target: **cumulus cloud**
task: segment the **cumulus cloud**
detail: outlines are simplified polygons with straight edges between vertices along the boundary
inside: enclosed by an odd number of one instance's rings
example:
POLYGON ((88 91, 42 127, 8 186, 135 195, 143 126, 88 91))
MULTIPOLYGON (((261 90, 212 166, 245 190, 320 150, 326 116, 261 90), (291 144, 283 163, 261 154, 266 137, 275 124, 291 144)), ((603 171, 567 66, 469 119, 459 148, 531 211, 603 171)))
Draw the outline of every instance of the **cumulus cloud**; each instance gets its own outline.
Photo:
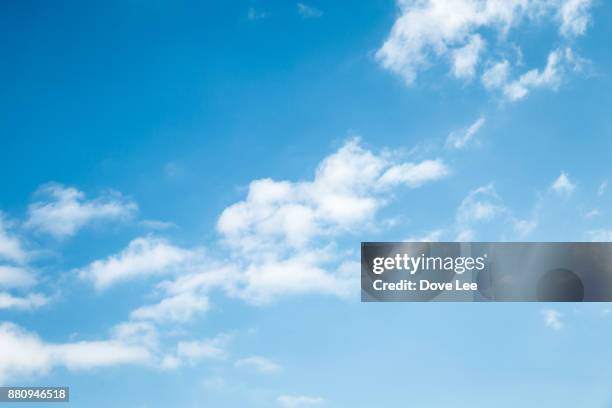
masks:
POLYGON ((480 117, 466 129, 461 131, 454 131, 450 133, 446 141, 446 146, 451 148, 458 149, 463 149, 473 140, 475 136, 484 125, 485 123, 485 117, 480 117))
POLYGON ((551 186, 551 190, 560 195, 567 196, 571 195, 575 191, 576 186, 570 179, 567 173, 561 172, 560 176, 553 182, 551 186))
POLYGON ((239 281, 237 295, 256 303, 264 303, 279 295, 317 292, 343 296, 351 292, 351 287, 358 272, 358 263, 338 260, 334 237, 363 228, 370 223, 378 210, 387 204, 391 189, 401 186, 416 188, 445 177, 450 173, 447 167, 441 160, 427 160, 417 163, 399 163, 391 159, 391 155, 378 155, 362 147, 357 139, 353 139, 320 163, 312 181, 295 182, 266 179, 252 181, 246 199, 226 208, 220 216, 217 226, 224 240, 234 252, 234 258, 242 272, 239 281))
POLYGON ((239 368, 250 368, 255 370, 261 373, 268 374, 272 374, 281 371, 281 366, 267 358, 260 356, 250 356, 236 361, 235 366, 239 368))
POLYGON ((72 187, 68 187, 55 183, 50 183, 40 188, 38 194, 44 197, 44 200, 35 202, 30 205, 28 211, 28 219, 25 226, 38 231, 49 234, 57 238, 62 238, 72 236, 87 224, 95 221, 124 219, 132 215, 137 210, 137 206, 134 202, 124 199, 119 193, 112 193, 105 197, 101 197, 91 200, 87 200, 84 193, 72 187))
POLYGON ((373 153, 361 147, 358 140, 353 139, 333 154, 324 159, 318 167, 313 180, 304 182, 276 181, 269 179, 256 180, 250 183, 247 199, 225 209, 219 218, 218 229, 228 242, 246 252, 254 249, 258 251, 269 242, 275 245, 282 240, 292 247, 302 247, 310 242, 315 236, 332 234, 349 228, 356 227, 370 220, 377 210, 385 204, 382 194, 391 188, 402 185, 412 188, 443 178, 449 174, 447 166, 440 160, 426 160, 419 163, 395 163, 384 157, 373 153))
POLYGON ((15 377, 22 378, 45 374, 54 367, 64 367, 70 370, 80 370, 124 364, 146 364, 152 359, 149 351, 142 347, 127 345, 116 339, 101 341, 87 341, 68 343, 49 343, 42 340, 35 334, 27 331, 10 322, 1 322, 0 327, 0 349, 2 353, 0 360, 0 384, 6 384, 7 380, 15 377))
POLYGON ((97 289, 105 289, 119 282, 150 275, 158 275, 170 273, 192 262, 200 256, 198 250, 185 249, 172 245, 163 239, 149 236, 137 238, 131 241, 127 247, 119 253, 102 260, 97 260, 77 271, 82 279, 92 280, 97 289))
MULTIPOLYGON (((401 76, 408 85, 413 84, 420 72, 427 69, 439 60, 449 62, 452 75, 460 79, 470 79, 475 76, 479 65, 485 54, 485 48, 489 48, 495 54, 502 54, 507 45, 506 39, 511 31, 523 24, 538 24, 543 21, 552 21, 558 25, 562 38, 573 37, 584 34, 590 20, 590 0, 510 0, 506 1, 488 0, 459 0, 451 2, 440 0, 397 0, 399 14, 387 38, 376 54, 376 58, 383 67, 401 76), (496 44, 486 47, 483 35, 492 32, 496 34, 496 44)), ((531 87, 557 87, 562 71, 560 67, 563 61, 554 50, 549 56, 549 63, 544 71, 531 70, 506 86, 510 63, 506 59, 486 68, 482 79, 486 89, 504 89, 504 95, 514 101, 523 98, 531 87)))
POLYGON ((562 321, 563 314, 557 310, 553 309, 546 309, 541 311, 543 316, 545 325, 550 328, 557 331, 562 329, 564 325, 562 321))
POLYGON ((278 405, 284 408, 297 408, 317 406, 321 405, 326 401, 320 397, 316 397, 300 395, 296 396, 288 395, 282 395, 277 398, 278 405))

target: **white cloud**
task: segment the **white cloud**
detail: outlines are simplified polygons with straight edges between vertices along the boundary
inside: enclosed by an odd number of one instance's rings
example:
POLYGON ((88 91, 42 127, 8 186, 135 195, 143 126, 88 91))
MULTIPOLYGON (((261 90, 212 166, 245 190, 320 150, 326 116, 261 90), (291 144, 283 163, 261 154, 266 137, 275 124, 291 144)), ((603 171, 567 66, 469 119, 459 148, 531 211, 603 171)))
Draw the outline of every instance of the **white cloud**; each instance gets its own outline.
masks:
POLYGON ((32 293, 22 297, 12 295, 6 292, 0 292, 0 309, 5 309, 28 310, 34 309, 43 306, 48 303, 49 303, 50 299, 46 296, 38 293, 32 293))
POLYGON ((177 247, 160 238, 150 237, 141 237, 131 241, 127 247, 119 253, 102 260, 97 260, 78 271, 81 278, 91 280, 98 289, 105 289, 114 284, 123 281, 149 275, 158 275, 171 273, 197 259, 200 255, 197 250, 190 250, 177 247))
POLYGON ((508 60, 502 60, 492 65, 485 70, 482 76, 482 82, 485 88, 488 90, 500 89, 507 83, 509 75, 510 64, 508 60))
POLYGON ((166 369, 175 369, 185 364, 193 365, 202 360, 224 360, 228 357, 227 346, 231 339, 231 336, 224 334, 220 334, 215 337, 198 341, 182 341, 177 344, 175 353, 166 355, 161 361, 161 368, 166 369))
POLYGON ((465 199, 461 203, 457 211, 457 219, 460 224, 468 224, 472 222, 484 222, 489 221, 506 211, 505 207, 501 205, 500 200, 492 183, 471 191, 465 199))
MULTIPOLYGON (((512 30, 526 23, 536 25, 548 20, 558 24, 561 34, 565 37, 585 34, 589 19, 590 0, 458 0, 451 2, 443 0, 397 0, 399 14, 388 37, 375 55, 383 67, 401 76, 408 85, 413 84, 420 72, 429 68, 438 60, 450 62, 453 76, 462 79, 472 78, 476 73, 479 61, 486 55, 484 34, 496 36, 495 43, 488 47, 493 55, 502 54, 513 45, 506 40, 512 30)), ((553 88, 558 85, 561 74, 560 68, 553 65, 558 61, 550 61, 549 69, 542 73, 532 69, 504 90, 504 94, 513 101, 525 96, 530 88, 548 86, 553 88)), ((486 89, 501 89, 507 82, 509 61, 504 60, 487 69, 482 77, 486 89)))
POLYGON ((536 220, 533 219, 529 220, 520 219, 522 220, 514 220, 514 228, 519 238, 523 238, 527 236, 536 228, 538 224, 536 220))
POLYGON ((353 139, 320 163, 312 181, 292 182, 267 179, 252 181, 246 199, 225 209, 219 218, 218 229, 224 240, 233 251, 240 275, 235 294, 255 303, 265 303, 280 295, 318 292, 341 296, 351 293, 359 268, 357 262, 345 262, 335 248, 335 237, 361 229, 371 223, 376 212, 386 204, 393 187, 403 186, 415 188, 442 178, 449 174, 449 170, 441 160, 426 160, 419 163, 398 163, 391 159, 391 154, 378 155, 361 147, 357 139, 353 139))
POLYGON ((26 261, 27 255, 19 238, 8 231, 11 226, 11 224, 6 218, 4 214, 0 211, 0 260, 5 260, 21 264, 26 261))
POLYGON ((566 37, 582 35, 586 32, 586 29, 591 20, 590 13, 590 8, 592 4, 591 0, 567 0, 563 2, 560 10, 560 14, 562 22, 560 29, 561 34, 566 37))
POLYGON ((276 373, 281 371, 281 366, 278 364, 264 357, 260 356, 250 356, 236 361, 235 366, 239 368, 242 367, 251 368, 261 373, 268 374, 276 373))
POLYGON ((449 170, 445 164, 439 159, 434 160, 426 160, 416 164, 408 163, 392 166, 381 176, 380 181, 383 185, 388 184, 392 185, 397 184, 404 184, 410 187, 418 187, 426 183, 443 178, 450 174, 449 170))
POLYGON ((36 282, 35 274, 30 269, 23 267, 0 265, 0 288, 21 288, 33 286, 36 282))
POLYGON ((68 343, 46 343, 36 335, 21 328, 13 323, 3 322, 0 326, 0 349, 2 353, 0 360, 0 384, 5 384, 11 378, 20 378, 46 374, 52 367, 63 366, 70 370, 81 370, 123 364, 146 364, 151 360, 151 354, 145 348, 127 345, 117 340, 97 341, 88 341, 68 343))
POLYGON ((246 251, 252 248, 259 250, 264 243, 271 241, 275 244, 280 239, 292 247, 304 247, 314 236, 332 234, 347 228, 356 227, 370 220, 376 211, 386 203, 381 194, 393 186, 404 185, 414 188, 442 178, 449 174, 449 170, 441 160, 428 160, 418 163, 394 163, 361 147, 358 141, 353 139, 336 152, 323 160, 317 170, 313 181, 303 182, 277 181, 269 179, 254 180, 250 185, 247 199, 225 209, 218 220, 218 230, 230 243, 246 251))
POLYGON ((229 335, 220 335, 214 338, 198 341, 179 342, 177 346, 177 356, 192 361, 203 359, 225 359, 227 356, 226 346, 230 339, 229 335))
POLYGON ((169 321, 174 321, 178 322, 191 320, 194 315, 199 312, 206 312, 209 308, 209 302, 208 297, 203 294, 187 292, 166 297, 156 304, 141 307, 131 312, 131 318, 136 319, 151 320, 160 322, 169 321))
POLYGON ((543 71, 537 69, 533 69, 520 76, 518 79, 504 85, 503 90, 505 97, 512 101, 516 101, 524 98, 532 88, 546 88, 557 89, 561 82, 562 77, 563 65, 565 57, 562 50, 557 49, 550 52, 547 59, 547 63, 543 71))
POLYGON ((277 398, 277 401, 281 407, 286 408, 298 408, 316 406, 322 405, 326 401, 320 397, 314 397, 301 395, 297 396, 286 395, 282 395, 277 398))
POLYGON ((457 149, 461 149, 465 147, 472 141, 474 137, 478 132, 485 124, 485 117, 481 117, 473 123, 466 129, 459 132, 455 131, 451 132, 448 137, 446 141, 446 146, 457 149))
POLYGON ((562 321, 563 314, 557 310, 553 309, 546 309, 541 311, 544 318, 544 322, 546 326, 552 329, 557 331, 562 329, 564 325, 562 321))
POLYGON ((471 36, 466 45, 461 48, 454 49, 452 52, 452 73, 457 78, 469 79, 473 78, 476 72, 476 67, 479 61, 480 55, 485 47, 485 42, 479 34, 471 36))
POLYGON ((297 3, 297 5, 298 13, 304 18, 317 18, 322 16, 323 12, 315 7, 309 6, 303 3, 297 3))
POLYGON ((72 187, 66 187, 60 184, 50 183, 40 188, 38 194, 46 196, 45 200, 32 203, 28 210, 29 216, 26 223, 26 227, 47 233, 57 238, 61 238, 74 235, 80 229, 90 222, 104 220, 113 220, 124 219, 132 215, 137 210, 137 206, 134 202, 124 199, 119 193, 113 193, 107 196, 91 200, 87 200, 84 193, 72 187))
POLYGON ((570 179, 566 172, 561 172, 560 176, 553 182, 550 188, 556 193, 560 195, 569 196, 574 192, 576 186, 570 179))

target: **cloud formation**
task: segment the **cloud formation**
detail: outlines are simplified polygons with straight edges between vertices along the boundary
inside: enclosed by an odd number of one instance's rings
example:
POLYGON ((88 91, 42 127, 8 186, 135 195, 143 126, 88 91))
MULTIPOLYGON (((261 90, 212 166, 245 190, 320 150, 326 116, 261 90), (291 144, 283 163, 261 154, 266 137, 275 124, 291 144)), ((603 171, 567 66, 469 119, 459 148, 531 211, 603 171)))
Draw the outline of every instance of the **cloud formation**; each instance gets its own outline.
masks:
POLYGON ((28 219, 25 224, 26 227, 44 233, 49 234, 56 238, 62 238, 75 235, 82 228, 93 221, 112 220, 120 220, 130 217, 137 209, 137 205, 133 202, 125 199, 118 193, 112 193, 105 197, 101 197, 91 200, 87 200, 84 193, 74 188, 55 183, 50 183, 40 188, 38 194, 45 199, 30 204, 28 211, 28 219))
POLYGON ((21 241, 15 234, 11 233, 10 228, 13 225, 7 219, 4 214, 0 210, 0 261, 7 261, 21 264, 25 262, 27 257, 27 254, 23 246, 21 241))
POLYGON ((191 250, 180 248, 169 243, 163 239, 150 236, 133 239, 124 250, 103 260, 97 260, 78 270, 79 277, 92 281, 98 290, 102 290, 122 281, 153 275, 168 274, 192 262, 200 256, 198 250, 191 250))
POLYGON ((564 172, 561 172, 560 176, 553 182, 551 186, 551 190, 560 195, 567 196, 571 195, 575 191, 576 186, 570 179, 568 174, 564 172))
MULTIPOLYGON (((510 32, 523 24, 539 24, 543 21, 553 21, 559 28, 559 37, 566 41, 585 33, 590 21, 591 0, 509 0, 505 1, 491 0, 459 0, 451 2, 440 0, 397 0, 399 15, 388 37, 375 55, 383 67, 401 76, 408 85, 415 83, 420 72, 426 70, 438 61, 449 61, 452 76, 459 79, 471 80, 487 58, 485 52, 489 49, 494 56, 509 47, 507 39, 510 32), (498 38, 488 45, 484 32, 494 32, 498 38)), ((492 64, 483 71, 482 82, 488 90, 499 89, 506 98, 513 101, 526 97, 529 89, 541 87, 557 88, 566 65, 572 65, 577 61, 569 47, 564 50, 554 50, 550 52, 546 68, 541 72, 535 68, 508 83, 512 63, 505 59, 492 64)))
POLYGON ((550 328, 557 331, 562 329, 564 325, 563 326, 562 317, 563 317, 562 313, 555 309, 546 309, 541 311, 543 316, 545 325, 550 328))
POLYGON ((362 229, 371 223, 378 210, 387 204, 394 188, 403 187, 413 189, 445 177, 451 172, 442 160, 426 160, 416 163, 395 161, 390 154, 376 154, 362 147, 357 139, 349 141, 336 152, 325 158, 319 165, 312 180, 297 182, 262 179, 251 182, 246 199, 225 209, 219 218, 217 226, 223 240, 232 251, 241 273, 237 295, 255 303, 265 303, 280 295, 316 292, 342 296, 350 292, 358 271, 358 262, 338 259, 335 240, 338 236, 362 229))
POLYGON ((235 366, 239 368, 250 368, 264 374, 272 374, 281 371, 281 366, 267 358, 260 356, 250 356, 236 361, 235 366))
POLYGON ((68 343, 46 343, 36 335, 12 323, 2 322, 0 326, 0 349, 2 353, 0 360, 0 384, 6 385, 7 378, 22 377, 28 377, 45 374, 54 367, 62 366, 70 370, 81 370, 123 364, 145 364, 151 360, 151 353, 144 347, 129 345, 117 339, 101 341, 87 341, 68 343))
POLYGON ((446 146, 451 148, 458 149, 462 149, 466 147, 469 143, 473 141, 475 136, 480 130, 484 125, 486 121, 484 117, 480 117, 466 129, 461 131, 454 131, 450 133, 446 141, 446 146))

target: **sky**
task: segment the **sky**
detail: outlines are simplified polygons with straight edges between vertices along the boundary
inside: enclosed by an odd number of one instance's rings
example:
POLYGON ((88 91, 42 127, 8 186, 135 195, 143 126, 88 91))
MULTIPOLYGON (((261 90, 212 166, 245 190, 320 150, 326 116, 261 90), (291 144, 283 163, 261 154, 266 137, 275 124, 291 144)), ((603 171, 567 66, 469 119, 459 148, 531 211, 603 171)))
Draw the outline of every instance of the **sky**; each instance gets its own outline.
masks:
POLYGON ((523 304, 359 303, 359 250, 361 241, 612 241, 611 152, 612 148, 612 78, 612 4, 594 0, 377 0, 344 2, 123 0, 103 2, 7 2, 0 13, 2 58, 0 64, 0 242, 0 385, 70 386, 71 406, 82 407, 396 407, 612 407, 611 309, 605 304, 523 304))

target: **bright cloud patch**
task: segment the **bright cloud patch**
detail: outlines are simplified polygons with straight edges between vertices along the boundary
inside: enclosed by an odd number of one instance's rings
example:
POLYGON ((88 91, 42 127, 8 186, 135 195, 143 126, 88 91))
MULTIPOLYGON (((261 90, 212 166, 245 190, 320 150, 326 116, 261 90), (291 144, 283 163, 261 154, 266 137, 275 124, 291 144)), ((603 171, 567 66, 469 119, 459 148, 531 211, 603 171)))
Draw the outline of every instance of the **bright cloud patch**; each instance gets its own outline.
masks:
POLYGON ((357 140, 352 140, 319 164, 312 181, 293 182, 265 179, 252 181, 246 199, 225 209, 218 220, 218 230, 233 252, 235 261, 243 272, 239 278, 237 295, 256 303, 264 303, 279 295, 317 292, 343 296, 351 292, 350 285, 356 279, 358 267, 356 262, 346 262, 338 257, 334 237, 364 228, 369 224, 378 210, 386 204, 392 188, 402 187, 415 188, 443 178, 449 174, 447 166, 440 160, 427 160, 417 163, 399 163, 391 159, 390 155, 378 155, 362 147, 357 140))
MULTIPOLYGON (((552 21, 558 26, 561 40, 585 34, 590 18, 591 0, 510 0, 506 1, 488 0, 459 0, 451 2, 440 0, 397 0, 400 12, 387 39, 375 55, 383 67, 402 76, 406 84, 413 84, 420 72, 427 69, 438 60, 449 61, 451 74, 456 78, 472 79, 487 58, 486 51, 499 51, 507 48, 506 40, 510 32, 522 24, 539 24, 543 21, 552 21), (496 32, 494 43, 490 44, 483 38, 485 32, 496 32)), ((522 99, 531 88, 546 87, 557 88, 565 66, 571 66, 574 62, 569 58, 560 58, 566 51, 551 51, 544 71, 530 70, 515 80, 508 82, 511 63, 506 59, 484 69, 482 81, 487 89, 500 89, 505 97, 511 100, 522 99)))
POLYGON ((79 271, 80 278, 91 280, 98 289, 104 289, 118 282, 149 275, 156 275, 173 272, 179 267, 184 266, 198 257, 198 252, 177 247, 162 239, 151 237, 143 237, 132 240, 124 250, 103 260, 97 260, 79 271))
POLYGON ((34 334, 26 331, 11 323, 5 322, 0 324, 0 349, 2 353, 0 360, 0 384, 4 384, 8 378, 19 377, 26 377, 45 374, 53 367, 62 366, 72 370, 78 370, 122 364, 134 363, 143 364, 148 362, 151 358, 149 351, 142 347, 128 345, 114 339, 105 341, 88 341, 69 343, 47 343, 34 334))
POLYGON ((544 319, 544 324, 554 330, 560 330, 564 327, 562 320, 563 315, 558 310, 552 309, 546 309, 541 311, 544 319))
POLYGON ((561 195, 568 196, 572 194, 576 187, 576 186, 570 179, 567 173, 562 172, 558 178, 552 183, 551 188, 554 192, 561 195))
POLYGON ((137 204, 126 200, 116 192, 107 197, 103 197, 92 200, 87 200, 84 193, 72 187, 66 187, 60 184, 52 183, 40 188, 38 193, 46 199, 31 204, 28 209, 29 217, 25 225, 29 228, 49 234, 57 238, 72 236, 80 229, 89 223, 94 221, 123 219, 133 214, 137 209, 137 204))

